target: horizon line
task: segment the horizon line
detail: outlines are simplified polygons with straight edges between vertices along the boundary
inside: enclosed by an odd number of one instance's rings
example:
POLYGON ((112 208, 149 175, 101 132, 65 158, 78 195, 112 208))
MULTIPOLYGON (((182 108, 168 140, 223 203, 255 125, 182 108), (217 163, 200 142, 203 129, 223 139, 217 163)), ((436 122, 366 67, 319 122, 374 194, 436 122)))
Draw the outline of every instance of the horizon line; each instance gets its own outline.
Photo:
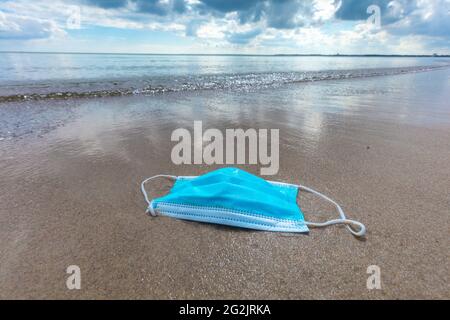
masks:
POLYGON ((117 52, 81 52, 59 51, 31 51, 9 50, 0 50, 0 53, 24 53, 47 54, 95 54, 102 55, 100 54, 109 55, 170 55, 177 56, 175 55, 196 56, 260 56, 264 57, 290 56, 294 57, 297 56, 314 57, 312 56, 321 57, 450 57, 450 54, 439 54, 435 53, 431 54, 374 54, 376 53, 368 54, 342 54, 338 53, 334 54, 320 54, 316 53, 300 54, 285 54, 281 53, 273 54, 229 53, 147 53, 139 52, 135 53, 117 52))

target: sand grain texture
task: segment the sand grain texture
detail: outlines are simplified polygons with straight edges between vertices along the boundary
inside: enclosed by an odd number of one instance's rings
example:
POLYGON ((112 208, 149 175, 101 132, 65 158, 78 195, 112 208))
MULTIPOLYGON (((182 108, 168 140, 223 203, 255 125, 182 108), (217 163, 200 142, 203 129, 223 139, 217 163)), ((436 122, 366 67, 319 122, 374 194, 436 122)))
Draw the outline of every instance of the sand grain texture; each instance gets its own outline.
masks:
MULTIPOLYGON (((0 140, 0 299, 29 298, 134 298, 167 299, 189 298, 326 299, 449 298, 450 143, 449 74, 447 70, 433 72, 375 79, 288 86, 277 90, 233 93, 229 91, 83 100, 68 102, 31 102, 36 111, 35 119, 61 120, 60 108, 64 108, 72 115, 62 125, 48 130, 46 125, 37 125, 33 132, 13 138, 0 140), (182 175, 201 174, 220 166, 174 166, 170 160, 172 130, 181 127, 192 128, 193 120, 203 120, 204 128, 280 128, 280 172, 270 179, 309 185, 340 202, 350 218, 366 223, 368 233, 365 241, 356 240, 343 226, 312 230, 308 236, 253 231, 147 216, 139 185, 144 178, 159 173, 182 175), (66 267, 73 264, 81 267, 83 289, 69 291, 66 287, 66 267), (367 268, 370 264, 381 267, 382 290, 366 290, 367 268)), ((301 195, 300 203, 309 220, 319 221, 335 217, 334 209, 309 196, 301 195)), ((24 118, 23 105, 3 106, 3 118, 7 121, 24 118)), ((152 184, 151 193, 161 196, 171 185, 162 181, 152 184)), ((258 173, 258 166, 240 166, 253 173, 258 173)))

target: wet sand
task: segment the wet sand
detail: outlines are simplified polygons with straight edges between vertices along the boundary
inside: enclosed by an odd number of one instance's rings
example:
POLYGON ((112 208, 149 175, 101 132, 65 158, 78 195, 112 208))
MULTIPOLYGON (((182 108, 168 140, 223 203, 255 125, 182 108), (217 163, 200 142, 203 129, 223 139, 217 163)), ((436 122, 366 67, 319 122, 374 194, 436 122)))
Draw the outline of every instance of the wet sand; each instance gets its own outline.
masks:
MULTIPOLYGON (((450 71, 439 71, 380 78, 292 85, 272 90, 259 90, 252 92, 208 91, 181 94, 9 104, 0 106, 2 123, 0 152, 0 299, 32 298, 121 298, 176 299, 180 298, 219 299, 326 299, 449 298, 450 162, 450 71), (202 120, 204 128, 280 128, 280 172, 270 179, 307 185, 330 196, 340 203, 350 218, 364 222, 368 231, 365 241, 357 240, 343 227, 312 229, 308 236, 254 231, 148 216, 138 184, 145 178, 156 174, 197 175, 219 167, 206 165, 176 166, 170 160, 172 130, 181 127, 192 129, 193 120, 202 120), (366 289, 367 267, 376 264, 381 268, 382 290, 366 289), (81 290, 68 290, 66 269, 70 264, 81 267, 81 290)), ((309 196, 300 195, 300 204, 308 220, 320 221, 336 217, 334 209, 309 196)), ((155 196, 164 194, 171 184, 159 180, 150 190, 155 196)), ((240 166, 252 173, 259 173, 258 166, 240 166)))

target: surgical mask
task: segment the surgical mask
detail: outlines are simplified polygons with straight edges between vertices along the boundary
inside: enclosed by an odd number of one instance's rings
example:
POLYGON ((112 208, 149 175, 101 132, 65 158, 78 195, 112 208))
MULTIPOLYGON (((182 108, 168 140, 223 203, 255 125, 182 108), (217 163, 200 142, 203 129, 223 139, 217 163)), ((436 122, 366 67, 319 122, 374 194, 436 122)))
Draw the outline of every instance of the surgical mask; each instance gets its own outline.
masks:
POLYGON ((360 237, 365 235, 365 226, 359 222, 347 219, 343 210, 335 201, 320 193, 304 186, 272 181, 268 181, 236 168, 224 168, 199 176, 183 176, 157 175, 144 180, 141 185, 142 192, 148 204, 147 212, 153 216, 160 215, 187 220, 225 225, 258 230, 282 232, 303 233, 309 232, 309 227, 325 227, 333 225, 347 225, 347 229, 354 235, 360 237), (297 196, 299 191, 311 193, 333 204, 339 213, 339 218, 321 223, 305 221, 303 213, 297 204, 297 196), (150 201, 144 185, 149 181, 158 178, 169 178, 175 182, 168 195, 150 201))

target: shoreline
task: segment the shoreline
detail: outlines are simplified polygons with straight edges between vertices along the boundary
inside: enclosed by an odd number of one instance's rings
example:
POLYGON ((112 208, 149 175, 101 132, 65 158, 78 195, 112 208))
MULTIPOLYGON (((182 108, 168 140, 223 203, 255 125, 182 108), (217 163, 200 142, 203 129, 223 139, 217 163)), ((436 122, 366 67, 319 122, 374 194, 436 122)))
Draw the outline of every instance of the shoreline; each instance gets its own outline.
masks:
MULTIPOLYGON (((9 299, 41 298, 96 299, 369 299, 448 299, 448 196, 450 172, 448 138, 450 133, 449 96, 445 81, 449 80, 449 70, 441 70, 434 73, 407 74, 400 83, 394 76, 381 82, 376 80, 313 83, 245 93, 228 91, 151 96, 103 98, 27 105, 37 110, 10 107, 0 111, 8 129, 21 121, 17 132, 31 128, 34 132, 0 143, 0 298, 9 299), (195 120, 204 120, 205 128, 280 128, 280 171, 271 180, 302 184, 327 194, 341 205, 349 218, 363 222, 369 230, 365 241, 356 240, 344 227, 312 229, 308 235, 293 235, 254 231, 148 216, 138 184, 145 178, 155 174, 198 175, 222 166, 176 166, 170 162, 171 132, 177 128, 190 128, 195 120), (77 264, 81 270, 81 290, 66 290, 66 267, 77 264), (377 264, 381 270, 382 290, 367 290, 367 267, 377 264)), ((302 195, 299 203, 307 219, 320 222, 337 216, 333 208, 314 198, 302 195)), ((155 197, 168 191, 170 184, 159 182, 148 187, 155 197)), ((259 166, 237 166, 257 175, 259 166)))
MULTIPOLYGON (((185 83, 181 86, 161 85, 162 84, 148 85, 140 88, 121 86, 117 83, 124 81, 118 79, 110 81, 98 80, 105 88, 100 87, 96 90, 84 91, 68 91, 30 92, 18 93, 11 95, 0 95, 0 105, 9 103, 20 102, 71 100, 72 99, 91 99, 109 97, 136 96, 140 95, 149 96, 161 94, 180 93, 187 93, 195 91, 204 91, 227 90, 243 91, 265 89, 276 89, 281 86, 301 84, 307 84, 312 82, 362 80, 370 78, 400 76, 415 73, 438 71, 444 69, 449 69, 450 65, 425 65, 423 66, 400 67, 390 68, 373 68, 346 70, 333 70, 311 71, 304 72, 300 78, 288 77, 278 83, 272 80, 267 83, 259 83, 247 85, 240 87, 239 84, 226 83, 213 87, 191 83, 185 83)), ((199 75, 199 77, 211 78, 211 81, 219 76, 226 77, 228 76, 241 77, 244 81, 247 76, 254 76, 255 72, 248 74, 199 75)), ((274 73, 269 73, 261 72, 258 76, 273 76, 274 73)), ((279 72, 278 75, 284 74, 286 75, 293 74, 296 72, 279 72)), ((95 79, 87 81, 93 83, 97 82, 95 79)), ((72 81, 68 80, 67 82, 68 86, 72 81)), ((78 84, 81 81, 74 81, 78 84)), ((178 82, 177 78, 174 82, 178 82)))

